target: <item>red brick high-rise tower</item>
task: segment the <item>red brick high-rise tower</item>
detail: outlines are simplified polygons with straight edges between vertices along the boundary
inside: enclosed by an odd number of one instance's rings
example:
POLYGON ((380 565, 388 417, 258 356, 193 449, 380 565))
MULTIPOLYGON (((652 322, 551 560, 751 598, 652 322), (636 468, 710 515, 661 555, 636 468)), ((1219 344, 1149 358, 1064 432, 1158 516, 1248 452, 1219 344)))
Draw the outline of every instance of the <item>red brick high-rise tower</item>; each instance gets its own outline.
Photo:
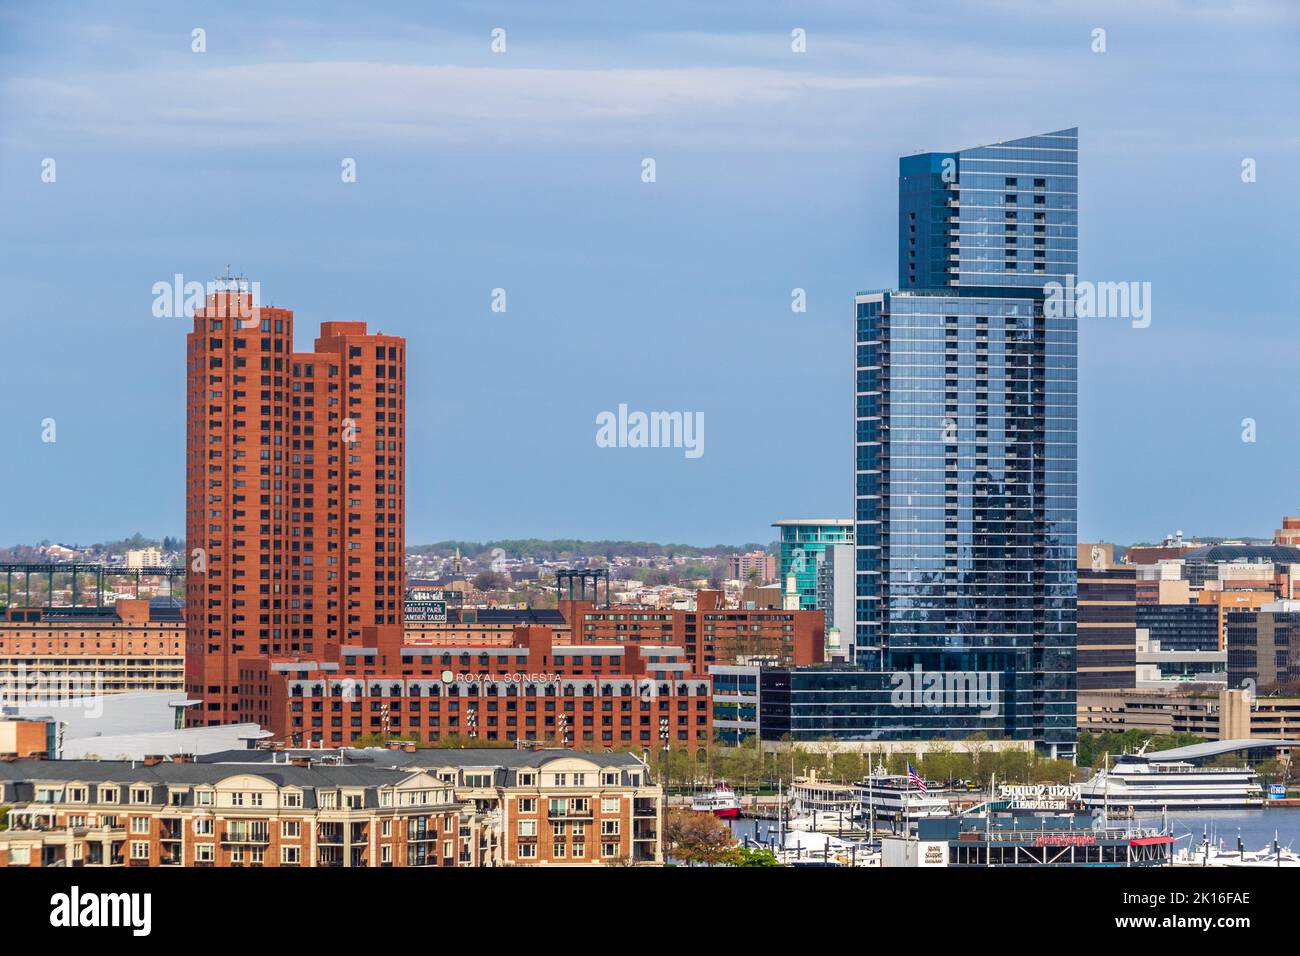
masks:
POLYGON ((340 646, 400 640, 404 589, 405 468, 405 339, 367 332, 364 322, 325 322, 311 353, 293 353, 293 312, 254 306, 247 284, 236 281, 209 295, 188 336, 187 405, 187 629, 185 677, 187 695, 203 702, 190 717, 191 724, 211 725, 255 719, 238 713, 239 660, 260 657, 330 658, 340 646))

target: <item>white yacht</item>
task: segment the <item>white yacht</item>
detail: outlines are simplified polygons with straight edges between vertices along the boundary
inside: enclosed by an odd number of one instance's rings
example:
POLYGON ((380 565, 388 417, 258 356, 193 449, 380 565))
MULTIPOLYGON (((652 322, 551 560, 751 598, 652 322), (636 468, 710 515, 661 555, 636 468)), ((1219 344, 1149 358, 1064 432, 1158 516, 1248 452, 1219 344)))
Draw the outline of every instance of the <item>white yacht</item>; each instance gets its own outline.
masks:
POLYGON ((1114 765, 1101 770, 1080 788, 1080 797, 1087 808, 1117 814, 1157 813, 1163 810, 1178 811, 1253 809, 1263 807, 1264 795, 1254 770, 1247 766, 1233 767, 1198 766, 1182 758, 1182 752, 1194 748, 1181 748, 1175 751, 1128 754, 1118 757, 1114 765))
POLYGON ((952 813, 947 788, 927 784, 925 793, 910 783, 907 775, 888 775, 880 768, 869 777, 856 785, 862 819, 913 821, 921 818, 948 816, 952 813))

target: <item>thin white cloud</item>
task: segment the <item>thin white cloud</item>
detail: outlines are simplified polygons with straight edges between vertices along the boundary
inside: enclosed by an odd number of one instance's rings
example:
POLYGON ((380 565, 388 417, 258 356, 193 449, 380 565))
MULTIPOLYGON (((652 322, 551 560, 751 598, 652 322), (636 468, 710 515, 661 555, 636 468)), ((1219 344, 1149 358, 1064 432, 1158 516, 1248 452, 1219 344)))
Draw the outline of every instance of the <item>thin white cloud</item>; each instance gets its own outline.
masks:
POLYGON ((27 108, 28 122, 70 134, 188 146, 221 145, 246 136, 262 144, 351 140, 430 142, 465 140, 509 141, 518 137, 615 141, 658 128, 689 129, 692 135, 739 114, 799 126, 826 121, 841 98, 927 87, 943 81, 934 77, 891 72, 867 76, 826 75, 755 68, 613 69, 534 69, 330 62, 257 64, 236 67, 153 70, 85 74, 57 79, 18 78, 3 85, 7 101, 27 108))

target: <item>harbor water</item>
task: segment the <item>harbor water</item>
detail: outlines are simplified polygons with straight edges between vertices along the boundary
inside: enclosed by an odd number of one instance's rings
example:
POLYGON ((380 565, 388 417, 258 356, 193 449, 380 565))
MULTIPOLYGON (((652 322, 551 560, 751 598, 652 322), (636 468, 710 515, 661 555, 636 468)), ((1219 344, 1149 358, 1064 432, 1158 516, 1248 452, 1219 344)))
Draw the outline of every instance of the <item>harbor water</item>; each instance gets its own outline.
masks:
MULTIPOLYGON (((1271 845, 1275 836, 1282 846, 1300 850, 1300 807, 1236 811, 1171 812, 1168 817, 1169 831, 1177 840, 1176 847, 1184 848, 1199 842, 1203 833, 1210 835, 1214 841, 1230 849, 1236 848, 1238 835, 1247 850, 1255 851, 1271 845)), ((777 838, 777 824, 776 820, 741 818, 729 821, 734 836, 739 840, 746 838, 763 845, 775 843, 777 838)), ((1160 828, 1162 820, 1159 816, 1142 815, 1135 819, 1111 822, 1135 827, 1160 828)), ((819 830, 836 834, 836 821, 828 814, 825 822, 819 821, 819 830)))

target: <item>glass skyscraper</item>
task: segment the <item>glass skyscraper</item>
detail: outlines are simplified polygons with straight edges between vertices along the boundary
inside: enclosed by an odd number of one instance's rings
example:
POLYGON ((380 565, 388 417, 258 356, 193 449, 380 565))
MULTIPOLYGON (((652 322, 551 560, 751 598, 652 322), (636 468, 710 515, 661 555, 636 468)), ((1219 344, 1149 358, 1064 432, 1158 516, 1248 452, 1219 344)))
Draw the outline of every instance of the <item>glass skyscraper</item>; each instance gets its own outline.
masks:
POLYGON ((1001 700, 995 716, 971 717, 971 709, 939 702, 918 715, 914 735, 894 722, 882 736, 964 738, 978 731, 994 737, 1032 740, 1047 753, 1072 756, 1076 738, 1075 645, 1077 323, 1075 317, 1050 318, 1044 311, 1045 284, 1077 273, 1077 130, 1071 129, 950 153, 929 153, 900 159, 898 289, 856 295, 856 594, 855 661, 871 671, 937 674, 959 687, 962 673, 993 679, 1001 700))

